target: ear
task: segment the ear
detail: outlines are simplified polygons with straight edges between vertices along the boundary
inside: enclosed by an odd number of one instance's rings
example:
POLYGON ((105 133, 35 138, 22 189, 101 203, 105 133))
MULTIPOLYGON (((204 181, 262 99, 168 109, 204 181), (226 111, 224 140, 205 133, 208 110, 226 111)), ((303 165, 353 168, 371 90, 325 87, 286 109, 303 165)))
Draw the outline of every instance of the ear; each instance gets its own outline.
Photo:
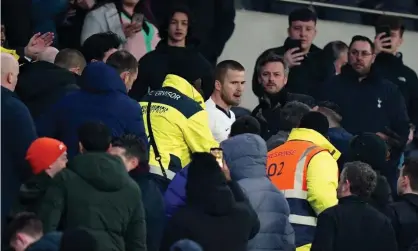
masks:
POLYGON ((132 161, 133 167, 134 165, 136 169, 137 167, 138 169, 140 162, 139 158, 135 157, 133 157, 131 161, 132 161))
POLYGON ((288 81, 288 75, 286 76, 284 76, 284 85, 285 87, 288 81))
POLYGON ((13 79, 13 74, 9 72, 8 74, 7 72, 7 77, 6 78, 8 83, 12 83, 13 79))
POLYGON ((374 63, 375 62, 376 54, 373 54, 372 57, 371 61, 372 59, 372 63, 374 63))
POLYGON ((215 89, 219 91, 221 90, 222 86, 221 82, 217 80, 215 82, 215 89))
POLYGON ((125 84, 127 81, 129 76, 129 72, 127 71, 125 71, 121 73, 120 76, 121 78, 124 82, 125 84))
POLYGON ((404 40, 402 36, 399 40, 399 45, 397 46, 401 46, 402 45, 404 41, 404 40))

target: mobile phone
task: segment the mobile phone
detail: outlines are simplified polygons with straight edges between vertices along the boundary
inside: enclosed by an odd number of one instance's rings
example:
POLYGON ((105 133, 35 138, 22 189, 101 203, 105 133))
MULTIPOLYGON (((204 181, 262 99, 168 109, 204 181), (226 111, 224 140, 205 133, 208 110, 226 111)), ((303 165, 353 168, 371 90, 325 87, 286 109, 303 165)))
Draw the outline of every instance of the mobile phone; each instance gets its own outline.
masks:
POLYGON ((300 49, 298 50, 302 50, 301 41, 301 40, 292 39, 288 39, 285 43, 285 47, 289 50, 289 49, 298 48, 300 49))
POLYGON ((144 19, 144 14, 140 13, 134 13, 131 20, 131 23, 142 23, 144 19))
POLYGON ((221 167, 223 167, 223 149, 221 148, 212 148, 211 147, 210 152, 216 159, 216 160, 220 166, 221 167))
MULTIPOLYGON (((382 38, 391 37, 391 31, 389 26, 379 26, 375 28, 376 32, 376 35, 383 33, 386 33, 384 34, 386 35, 382 36, 382 38)), ((382 48, 388 49, 391 49, 391 46, 386 46, 382 48)))

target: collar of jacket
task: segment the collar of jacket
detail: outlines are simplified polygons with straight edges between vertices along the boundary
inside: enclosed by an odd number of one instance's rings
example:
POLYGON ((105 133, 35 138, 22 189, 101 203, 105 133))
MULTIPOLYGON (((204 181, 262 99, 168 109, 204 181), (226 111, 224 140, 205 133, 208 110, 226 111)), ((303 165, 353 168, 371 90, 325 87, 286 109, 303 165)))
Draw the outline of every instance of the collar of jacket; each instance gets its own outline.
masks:
POLYGON ((339 204, 356 203, 366 203, 366 200, 356 195, 351 195, 349 196, 344 197, 340 198, 339 199, 338 205, 339 204))
POLYGON ((332 156, 335 160, 338 160, 341 155, 340 151, 339 151, 332 145, 328 139, 327 139, 322 135, 314 130, 305 128, 294 128, 296 129, 292 129, 288 138, 288 141, 293 140, 298 140, 307 141, 311 142, 316 145, 324 148, 327 149, 332 156))
POLYGON ((1 87, 1 91, 4 96, 5 94, 19 99, 18 95, 14 92, 10 90, 9 89, 2 86, 1 87))
POLYGON ((204 100, 202 96, 188 81, 181 77, 173 74, 168 74, 165 79, 163 83, 163 87, 170 87, 175 89, 184 95, 185 95, 200 104, 200 105, 203 109, 207 108, 205 106, 204 100))
POLYGON ((418 194, 410 193, 408 193, 403 195, 402 194, 401 199, 406 201, 416 208, 417 208, 418 211, 418 194))
POLYGON ((288 91, 286 89, 282 89, 277 93, 273 94, 269 94, 265 93, 263 95, 260 99, 260 101, 259 101, 263 108, 274 109, 275 109, 282 106, 286 103, 288 95, 288 91))
POLYGON ((343 78, 348 79, 352 81, 356 81, 356 83, 369 83, 371 84, 379 82, 380 77, 379 76, 376 72, 376 67, 373 65, 368 75, 363 80, 359 81, 360 75, 350 66, 352 65, 347 64, 341 68, 341 74, 340 74, 343 78))

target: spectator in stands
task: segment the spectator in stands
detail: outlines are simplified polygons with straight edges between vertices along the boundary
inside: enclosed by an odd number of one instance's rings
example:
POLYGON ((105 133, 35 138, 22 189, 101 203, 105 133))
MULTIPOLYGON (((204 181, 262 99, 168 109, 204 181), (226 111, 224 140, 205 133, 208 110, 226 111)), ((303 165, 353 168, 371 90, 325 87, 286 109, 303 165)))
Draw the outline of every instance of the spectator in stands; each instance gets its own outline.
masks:
POLYGON ((267 174, 272 182, 279 190, 283 192, 290 206, 290 215, 289 219, 295 231, 295 243, 298 251, 309 251, 314 238, 317 216, 326 209, 338 203, 336 191, 338 182, 338 166, 336 160, 340 157, 340 153, 326 138, 329 125, 325 116, 318 112, 309 112, 301 119, 299 127, 292 130, 286 143, 268 152, 267 165, 267 174))
POLYGON ((112 147, 109 152, 109 153, 120 156, 124 163, 126 168, 132 177, 140 187, 142 194, 142 200, 144 207, 146 218, 147 240, 147 251, 159 251, 159 248, 163 233, 165 221, 163 196, 154 178, 155 174, 149 173, 147 146, 139 138, 134 135, 123 135, 123 136, 112 141, 112 147))
POLYGON ((141 192, 137 184, 130 178, 122 161, 119 156, 114 156, 107 153, 111 146, 111 131, 106 125, 100 122, 91 121, 83 124, 78 130, 78 137, 80 141, 80 147, 82 154, 75 157, 68 162, 68 166, 55 179, 55 184, 48 189, 38 213, 44 224, 44 230, 49 231, 57 229, 60 222, 65 230, 80 227, 87 228, 98 242, 98 250, 146 250, 146 235, 145 216, 141 192))
POLYGON ((83 24, 85 17, 90 10, 94 8, 95 5, 102 2, 107 0, 81 0, 77 1, 70 1, 65 12, 66 13, 62 13, 62 17, 56 21, 57 29, 58 41, 58 45, 60 49, 69 48, 80 50, 81 46, 80 41, 83 24))
POLYGON ((228 168, 225 163, 221 169, 215 157, 208 153, 194 153, 192 162, 189 167, 188 178, 186 186, 187 201, 185 206, 179 209, 171 218, 166 226, 164 238, 162 244, 161 251, 168 251, 171 245, 182 239, 187 238, 200 244, 205 251, 232 251, 245 250, 247 246, 247 240, 252 239, 258 232, 260 223, 256 214, 247 200, 238 184, 231 180, 228 168))
MULTIPOLYGON (((181 206, 185 204, 186 198, 186 194, 185 187, 187 180, 188 171, 188 167, 185 167, 178 173, 176 175, 173 179, 164 195, 165 205, 165 210, 167 218, 170 218, 181 206)), ((242 134, 248 133, 260 135, 260 126, 257 120, 250 116, 237 119, 233 124, 232 123, 230 137, 233 137, 242 134)))
POLYGON ((19 65, 17 61, 12 55, 1 52, 1 59, 1 133, 2 137, 1 142, 1 167, 2 171, 1 176, 1 218, 2 224, 6 224, 6 217, 10 211, 13 202, 16 198, 21 184, 29 177, 31 172, 28 164, 25 159, 27 150, 32 142, 37 138, 36 131, 32 118, 28 109, 24 104, 17 96, 14 92, 18 78, 19 70, 19 65))
POLYGON ((6 240, 12 248, 16 251, 59 251, 59 248, 62 234, 58 232, 51 232, 44 234, 43 226, 41 220, 33 213, 23 212, 18 214, 8 226, 6 231, 7 236, 6 240))
POLYGON ((326 45, 323 49, 322 54, 322 58, 317 63, 321 64, 322 69, 320 69, 320 75, 318 80, 322 83, 322 82, 326 81, 333 76, 341 74, 341 68, 348 63, 348 45, 341 41, 332 41, 326 45))
POLYGON ((281 108, 291 101, 297 101, 308 104, 312 106, 316 101, 310 96, 300 94, 290 93, 285 87, 288 81, 288 76, 289 70, 283 58, 273 53, 260 56, 255 67, 255 74, 253 78, 252 87, 254 93, 259 99, 259 105, 253 110, 252 115, 257 118, 261 125, 262 132, 261 135, 265 140, 278 133, 279 129, 278 119, 280 115, 281 108))
POLYGON ((202 95, 201 82, 200 76, 195 72, 191 72, 184 68, 182 64, 188 59, 177 59, 169 62, 170 66, 170 73, 164 81, 162 89, 153 91, 146 95, 140 103, 142 107, 144 121, 147 123, 147 132, 150 138, 150 172, 159 175, 166 185, 161 187, 163 192, 167 188, 167 184, 174 176, 174 175, 191 162, 191 153, 196 152, 209 152, 209 149, 220 146, 214 139, 209 127, 208 116, 202 95))
POLYGON ((69 71, 77 75, 81 76, 82 73, 87 63, 84 57, 80 51, 72 49, 63 49, 57 55, 54 62, 55 64, 56 65, 69 71))
POLYGON ((398 179, 398 193, 400 196, 399 201, 389 206, 388 215, 391 220, 393 226, 396 234, 399 251, 406 251, 413 246, 413 241, 417 238, 418 228, 418 159, 407 159, 401 171, 401 173, 398 179))
MULTIPOLYGON (((257 58, 256 65, 256 70, 259 66, 260 62, 264 61, 267 55, 273 53, 283 57, 287 67, 289 68, 289 74, 286 89, 291 92, 312 95, 315 90, 316 86, 314 79, 317 73, 315 72, 317 63, 316 56, 320 56, 321 49, 313 44, 313 41, 316 35, 316 30, 317 16, 315 12, 308 8, 301 8, 293 11, 289 16, 289 20, 288 37, 283 46, 269 49, 265 51, 257 58), (298 49, 295 40, 299 42, 301 47, 298 49)), ((259 71, 254 70, 253 83, 259 83, 259 71)))
POLYGON ((204 83, 203 87, 205 101, 212 94, 213 86, 213 76, 212 67, 206 59, 204 58, 190 41, 192 38, 193 25, 190 19, 190 10, 185 6, 177 5, 172 7, 169 13, 159 28, 159 33, 161 40, 158 44, 155 50, 150 52, 140 59, 139 64, 138 73, 141 77, 135 82, 132 89, 129 94, 135 100, 139 101, 151 90, 157 90, 161 88, 165 78, 169 71, 169 59, 175 57, 183 57, 187 60, 183 66, 190 71, 198 72, 204 83))
POLYGON ((292 101, 287 103, 280 111, 279 124, 280 129, 277 134, 274 135, 267 140, 267 146, 269 151, 285 143, 289 136, 291 131, 295 128, 299 127, 300 122, 302 118, 305 114, 309 113, 311 109, 307 105, 297 101, 292 101))
POLYGON ((29 163, 32 169, 33 176, 25 183, 20 187, 20 191, 11 215, 21 212, 32 212, 36 213, 38 210, 41 202, 47 190, 53 182, 53 178, 64 168, 65 168, 68 160, 67 158, 66 147, 62 142, 51 138, 37 138, 30 146, 26 155, 26 159, 29 163))
POLYGON ((64 232, 61 239, 60 246, 60 250, 58 251, 75 251, 73 250, 82 251, 98 251, 97 246, 98 246, 97 241, 91 233, 90 233, 86 230, 82 228, 73 228, 75 229, 70 229, 64 232))
MULTIPOLYGON (((21 63, 26 63, 32 60, 36 60, 39 54, 44 51, 49 46, 53 43, 54 36, 53 33, 48 32, 43 34, 39 33, 34 34, 30 39, 26 46, 18 47, 9 47, 7 39, 7 35, 2 38, 1 51, 2 52, 8 53, 12 55, 21 63), (6 49, 6 47, 10 49, 6 49)), ((5 33, 6 27, 3 28, 3 33, 5 33)))
POLYGON ((97 33, 111 31, 118 35, 122 40, 123 48, 129 51, 138 60, 150 51, 154 50, 159 40, 157 28, 145 19, 139 4, 139 0, 115 0, 102 4, 98 4, 95 8, 86 15, 83 26, 81 36, 81 44, 83 44, 87 38, 97 33))
POLYGON ((341 114, 341 110, 337 105, 333 103, 328 101, 318 103, 318 111, 327 117, 329 125, 328 134, 327 134, 331 144, 335 146, 342 154, 338 161, 340 168, 341 172, 343 166, 346 161, 346 159, 348 152, 350 141, 352 139, 353 135, 348 132, 343 128, 341 126, 342 117, 341 114))
POLYGON ((79 89, 76 75, 74 75, 74 71, 81 73, 86 65, 84 58, 79 51, 69 49, 65 49, 56 55, 55 62, 39 61, 23 65, 16 89, 16 92, 24 103, 26 104, 31 113, 32 117, 36 120, 52 106, 67 94, 71 92, 79 89), (72 67, 67 69, 66 66, 72 67))
POLYGON ((230 170, 232 180, 236 181, 240 186, 257 214, 260 221, 260 231, 248 244, 247 250, 280 250, 287 251, 295 249, 295 233, 289 221, 290 209, 285 197, 271 182, 266 174, 267 150, 266 143, 260 136, 252 134, 243 134, 227 139, 221 143, 224 158, 230 170))
POLYGON ((236 119, 236 120, 231 126, 230 134, 229 137, 233 137, 240 134, 249 133, 259 135, 261 131, 259 122, 253 117, 249 115, 247 115, 236 119))
POLYGON ((97 33, 92 35, 86 39, 82 45, 81 50, 84 56, 87 63, 92 62, 99 61, 106 62, 106 61, 110 55, 117 51, 121 44, 119 37, 115 33, 111 32, 103 32, 101 33, 97 33))
POLYGON ((384 176, 381 175, 381 171, 387 168, 387 163, 388 149, 385 142, 376 135, 372 133, 363 133, 356 136, 350 142, 348 153, 348 161, 360 161, 371 166, 376 173, 377 179, 376 187, 368 200, 369 204, 381 212, 385 213, 389 204, 393 201, 391 189, 387 180, 384 176))
POLYGON ((341 115, 344 119, 341 122, 341 126, 354 135, 365 132, 388 134, 392 131, 400 137, 400 143, 391 147, 391 157, 392 167, 382 174, 386 176, 393 189, 396 183, 396 174, 400 156, 408 139, 409 131, 409 120, 404 100, 401 93, 395 85, 384 79, 376 72, 372 66, 375 58, 375 48, 373 43, 369 38, 357 35, 353 37, 349 47, 349 64, 343 67, 341 74, 330 79, 322 88, 322 94, 323 100, 328 100, 338 105, 341 109, 341 115), (352 97, 356 97, 356 102, 353 101, 352 97))
POLYGON ((319 215, 315 238, 311 250, 314 251, 335 251, 352 250, 365 251, 371 250, 394 251, 398 250, 396 242, 395 234, 389 220, 366 202, 372 193, 376 186, 377 178, 376 174, 369 165, 358 161, 346 163, 340 176, 340 180, 338 188, 339 204, 326 210, 319 215))
POLYGON ((140 105, 128 97, 127 93, 137 76, 137 63, 134 57, 128 51, 118 51, 111 55, 107 61, 107 65, 102 62, 97 62, 89 64, 85 69, 82 75, 82 82, 81 89, 70 94, 64 97, 45 114, 40 117, 37 121, 37 128, 40 135, 49 137, 53 137, 63 141, 68 148, 68 154, 70 158, 78 153, 78 147, 77 128, 87 121, 94 120, 103 121, 112 131, 113 136, 117 137, 127 133, 135 134, 147 143, 140 105))
POLYGON ((215 73, 215 78, 216 78, 214 91, 209 99, 205 103, 209 116, 209 126, 214 137, 219 143, 228 138, 230 133, 231 126, 235 121, 235 115, 231 109, 232 106, 237 106, 240 104, 245 85, 245 69, 239 62, 232 60, 226 60, 221 62, 216 66, 215 73))
POLYGON ((234 18, 235 20, 235 6, 233 0, 226 0, 222 1, 212 0, 184 0, 180 1, 174 0, 152 0, 150 3, 153 13, 156 17, 159 23, 163 23, 170 12, 170 9, 165 6, 172 6, 178 2, 186 4, 190 9, 193 16, 194 26, 194 37, 197 41, 198 45, 198 49, 214 68, 220 55, 221 55, 226 43, 232 35, 235 27, 234 18))
POLYGON ((380 27, 389 27, 391 33, 389 38, 384 36, 386 34, 376 34, 375 43, 374 41, 376 58, 374 65, 381 76, 382 76, 398 86, 403 95, 411 122, 415 125, 418 125, 418 78, 416 73, 410 68, 403 63, 402 57, 402 53, 398 52, 403 42, 403 37, 405 30, 401 18, 392 16, 381 16, 378 21, 376 26, 376 30, 380 30, 380 27))

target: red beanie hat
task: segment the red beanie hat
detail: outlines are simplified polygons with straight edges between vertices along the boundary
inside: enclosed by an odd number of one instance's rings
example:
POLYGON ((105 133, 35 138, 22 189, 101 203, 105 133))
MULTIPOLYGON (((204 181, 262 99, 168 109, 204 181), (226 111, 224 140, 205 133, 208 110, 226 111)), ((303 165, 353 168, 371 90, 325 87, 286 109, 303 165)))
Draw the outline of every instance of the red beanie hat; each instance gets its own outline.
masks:
POLYGON ((44 138, 39 138, 34 141, 30 146, 28 150, 26 155, 26 159, 30 164, 33 174, 37 174, 45 170, 59 158, 67 149, 63 142, 56 140, 57 139, 42 137, 44 138))

